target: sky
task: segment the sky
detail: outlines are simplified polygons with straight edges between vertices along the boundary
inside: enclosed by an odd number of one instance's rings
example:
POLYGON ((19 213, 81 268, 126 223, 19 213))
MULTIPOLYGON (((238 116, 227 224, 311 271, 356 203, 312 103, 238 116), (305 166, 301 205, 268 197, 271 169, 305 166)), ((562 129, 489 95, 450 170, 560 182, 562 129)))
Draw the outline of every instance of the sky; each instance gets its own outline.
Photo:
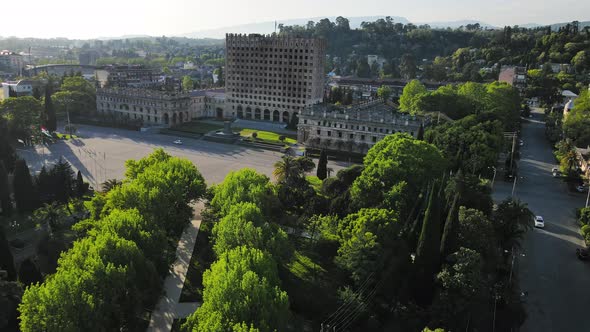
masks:
POLYGON ((533 23, 544 24, 590 20, 590 1, 572 0, 433 0, 247 0, 96 0, 29 0, 23 2, 7 0, 0 8, 1 36, 34 37, 42 38, 61 37, 86 39, 91 38, 130 35, 175 36, 197 31, 253 23, 289 19, 330 16, 402 16, 413 22, 449 21, 471 19, 498 26, 533 23))

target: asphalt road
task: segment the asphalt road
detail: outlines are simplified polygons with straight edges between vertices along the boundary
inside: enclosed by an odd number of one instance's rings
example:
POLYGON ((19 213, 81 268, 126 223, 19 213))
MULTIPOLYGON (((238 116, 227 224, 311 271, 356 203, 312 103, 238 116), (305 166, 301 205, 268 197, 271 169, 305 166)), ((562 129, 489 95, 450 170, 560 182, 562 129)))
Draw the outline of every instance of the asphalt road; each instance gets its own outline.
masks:
MULTIPOLYGON (((545 221, 545 229, 533 229, 526 234, 522 247, 517 251, 515 270, 519 276, 521 290, 528 292, 525 305, 528 317, 521 331, 532 332, 553 331, 558 332, 581 331, 590 331, 590 320, 586 319, 590 304, 590 294, 588 290, 590 283, 590 262, 578 261, 574 249, 583 246, 583 240, 575 221, 574 209, 585 204, 586 194, 569 192, 564 182, 551 176, 551 169, 557 165, 551 148, 543 132, 545 127, 540 110, 533 113, 533 118, 523 125, 522 134, 524 145, 521 149, 521 159, 519 165, 519 177, 515 190, 515 196, 526 203, 534 214, 543 216, 545 221)), ((494 200, 499 201, 511 195, 513 183, 504 182, 500 172, 494 187, 494 200)))
MULTIPOLYGON (((76 170, 80 170, 85 179, 91 183, 95 188, 107 179, 117 178, 121 180, 124 176, 124 162, 129 159, 139 159, 151 153, 155 148, 164 148, 169 154, 189 159, 196 165, 209 185, 221 182, 229 172, 247 167, 255 170, 272 178, 273 164, 280 159, 283 153, 231 144, 221 144, 198 139, 182 138, 183 145, 176 145, 172 143, 177 137, 152 133, 142 133, 120 129, 89 126, 80 125, 78 132, 82 138, 68 141, 60 141, 50 146, 18 151, 21 156, 26 159, 32 171, 38 171, 44 163, 49 164, 54 163, 61 157, 70 162, 76 170)), ((330 161, 328 166, 336 171, 349 165, 349 163, 330 161)))

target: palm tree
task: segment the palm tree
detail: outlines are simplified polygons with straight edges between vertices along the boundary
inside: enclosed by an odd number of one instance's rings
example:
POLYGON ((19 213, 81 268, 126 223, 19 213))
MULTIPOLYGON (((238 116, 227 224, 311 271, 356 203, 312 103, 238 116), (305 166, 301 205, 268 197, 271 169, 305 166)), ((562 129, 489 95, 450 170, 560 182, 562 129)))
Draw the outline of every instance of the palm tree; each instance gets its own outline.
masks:
POLYGON ((110 179, 102 183, 102 190, 104 193, 108 193, 111 190, 118 186, 122 186, 122 182, 116 179, 110 179))
POLYGON ((275 169, 274 168, 273 174, 278 182, 282 182, 295 176, 299 173, 299 165, 297 161, 293 157, 289 156, 284 156, 281 160, 277 161, 274 165, 275 169))
POLYGON ((509 249, 520 246, 520 242, 526 231, 532 228, 534 214, 529 209, 526 203, 524 203, 517 199, 508 198, 501 203, 495 213, 494 224, 497 239, 500 245, 504 249, 509 249))
POLYGON ((560 165, 564 171, 566 171, 568 175, 575 169, 578 163, 577 155, 575 150, 571 150, 564 154, 562 159, 560 165))
POLYGON ((52 202, 51 204, 45 204, 34 212, 33 217, 36 221, 42 225, 42 227, 46 228, 51 237, 53 228, 57 228, 59 225, 59 221, 64 215, 64 208, 56 202, 52 202))

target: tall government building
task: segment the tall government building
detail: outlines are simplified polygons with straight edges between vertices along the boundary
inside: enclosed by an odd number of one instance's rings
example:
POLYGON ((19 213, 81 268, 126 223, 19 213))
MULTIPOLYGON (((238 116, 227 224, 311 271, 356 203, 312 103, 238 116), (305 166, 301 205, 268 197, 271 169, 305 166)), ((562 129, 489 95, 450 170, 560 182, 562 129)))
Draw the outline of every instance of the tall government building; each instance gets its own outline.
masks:
POLYGON ((326 41, 322 39, 304 38, 297 38, 286 36, 251 34, 247 35, 237 34, 226 34, 226 64, 225 69, 226 85, 226 117, 232 117, 280 122, 288 122, 300 113, 307 106, 321 102, 324 94, 324 66, 326 47, 326 41))

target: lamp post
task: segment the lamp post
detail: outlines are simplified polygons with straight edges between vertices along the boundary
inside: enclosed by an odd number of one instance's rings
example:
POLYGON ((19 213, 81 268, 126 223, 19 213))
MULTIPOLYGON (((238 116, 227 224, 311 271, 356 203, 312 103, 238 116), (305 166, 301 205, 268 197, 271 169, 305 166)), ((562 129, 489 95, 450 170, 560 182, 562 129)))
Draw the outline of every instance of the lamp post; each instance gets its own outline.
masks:
POLYGON ((590 198, 590 185, 588 188, 588 192, 585 205, 586 209, 588 207, 590 198))
POLYGON ((497 171, 496 167, 492 166, 491 167, 493 170, 493 178, 491 183, 491 187, 493 190, 493 187, 497 171))

